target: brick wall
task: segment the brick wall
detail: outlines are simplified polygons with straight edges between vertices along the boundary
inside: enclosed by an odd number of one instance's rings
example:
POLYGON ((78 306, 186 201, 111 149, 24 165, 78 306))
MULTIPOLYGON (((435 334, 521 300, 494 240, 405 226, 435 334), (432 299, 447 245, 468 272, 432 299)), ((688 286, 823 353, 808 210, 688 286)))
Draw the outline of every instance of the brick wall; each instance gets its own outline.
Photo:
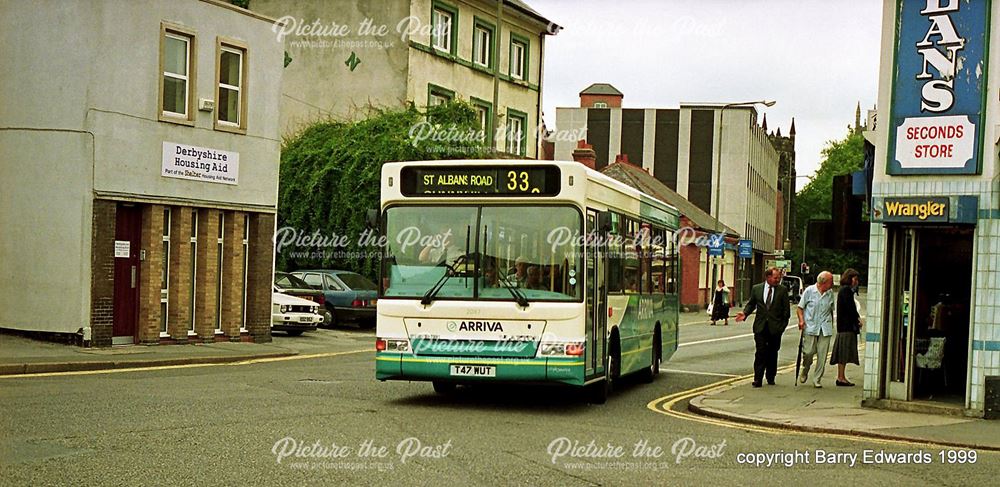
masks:
POLYGON ((187 343, 191 317, 191 288, 193 284, 191 272, 191 261, 192 257, 190 240, 192 229, 192 208, 184 207, 173 207, 171 213, 170 267, 169 272, 168 295, 168 334, 177 343, 187 343))
POLYGON ((164 221, 163 215, 164 205, 143 205, 142 210, 141 239, 141 249, 145 251, 145 259, 141 260, 139 273, 138 334, 138 342, 144 344, 158 344, 161 321, 161 308, 160 304, 161 284, 161 272, 163 261, 165 257, 162 246, 162 236, 164 221))
POLYGON ((271 214, 251 214, 248 248, 249 255, 247 283, 247 327, 251 336, 255 342, 271 342, 270 328, 273 272, 274 236, 275 215, 271 214))
POLYGON ((114 280, 114 249, 116 210, 116 203, 108 200, 93 200, 91 267, 91 314, 90 318, 91 336, 90 345, 99 347, 110 346, 112 341, 114 280))
POLYGON ((239 341, 242 322, 243 304, 243 284, 242 280, 244 263, 243 239, 245 226, 244 217, 246 213, 229 211, 225 213, 223 263, 222 274, 223 278, 222 295, 222 329, 225 336, 231 341, 239 341))
POLYGON ((199 209, 198 214, 196 283, 195 288, 196 306, 195 331, 200 341, 207 342, 214 342, 218 304, 217 284, 218 280, 218 239, 220 211, 212 209, 199 209))
POLYGON ((580 95, 580 107, 587 108, 593 107, 596 102, 602 102, 606 103, 608 108, 621 108, 623 97, 618 95, 580 95))

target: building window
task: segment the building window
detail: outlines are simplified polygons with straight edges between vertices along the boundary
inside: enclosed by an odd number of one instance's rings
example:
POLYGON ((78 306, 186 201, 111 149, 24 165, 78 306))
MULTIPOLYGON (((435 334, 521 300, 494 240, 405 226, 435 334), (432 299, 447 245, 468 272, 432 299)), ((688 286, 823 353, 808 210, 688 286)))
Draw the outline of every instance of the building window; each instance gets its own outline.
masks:
POLYGON ((455 37, 458 13, 457 9, 449 5, 437 2, 433 2, 432 7, 432 44, 435 49, 455 55, 455 37))
POLYGON ((162 250, 161 279, 160 307, 161 319, 160 331, 161 335, 166 335, 168 328, 168 304, 170 246, 170 237, 171 213, 169 208, 165 208, 163 212, 162 250))
POLYGON ((477 66, 492 69, 494 65, 493 60, 493 42, 495 29, 492 25, 477 18, 476 17, 475 22, 473 42, 473 63, 477 66))
POLYGON ((197 266, 197 239, 199 218, 197 210, 193 210, 191 218, 191 232, 189 242, 191 252, 190 273, 191 280, 190 299, 190 313, 189 334, 194 334, 195 329, 196 311, 197 266))
POLYGON ((217 296, 216 321, 216 332, 219 333, 222 331, 223 277, 224 272, 223 261, 225 213, 219 212, 218 232, 217 241, 217 296))
POLYGON ((195 76, 195 67, 193 63, 195 40, 193 33, 184 30, 173 26, 161 25, 161 50, 160 65, 161 69, 160 118, 175 121, 189 122, 193 121, 194 94, 192 92, 195 76))
POLYGON ((244 214, 244 228, 242 241, 243 255, 243 262, 241 282, 242 282, 242 297, 241 320, 241 330, 247 330, 246 319, 247 285, 247 274, 249 258, 248 259, 249 223, 250 219, 249 214, 244 214))
POLYGON ((594 102, 593 107, 594 108, 608 108, 608 104, 605 102, 594 102))
POLYGON ((506 137, 506 152, 516 155, 523 156, 526 154, 526 138, 527 114, 510 109, 508 115, 506 137))
POLYGON ((478 122, 482 131, 482 141, 487 144, 492 145, 493 140, 492 119, 493 115, 492 104, 484 100, 473 98, 469 98, 476 112, 478 122))
POLYGON ((245 80, 247 75, 246 64, 246 48, 233 41, 220 39, 217 48, 217 64, 218 68, 217 81, 217 91, 216 128, 229 129, 236 129, 242 132, 246 129, 245 112, 247 107, 246 100, 245 80))
POLYGON ((453 91, 432 84, 428 84, 428 106, 435 106, 448 103, 454 99, 455 95, 453 91))
POLYGON ((528 64, 528 50, 529 42, 525 39, 512 33, 511 35, 510 56, 510 64, 509 71, 511 78, 519 80, 527 80, 528 64))

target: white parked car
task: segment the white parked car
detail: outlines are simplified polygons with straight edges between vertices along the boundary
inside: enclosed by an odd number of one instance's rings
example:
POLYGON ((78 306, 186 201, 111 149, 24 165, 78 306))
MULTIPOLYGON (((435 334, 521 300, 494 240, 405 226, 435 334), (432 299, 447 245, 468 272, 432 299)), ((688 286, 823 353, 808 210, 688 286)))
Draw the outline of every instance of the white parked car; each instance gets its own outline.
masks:
POLYGON ((314 331, 323 320, 323 316, 319 312, 319 303, 277 292, 273 292, 272 305, 272 331, 283 331, 292 336, 297 336, 306 331, 314 331))

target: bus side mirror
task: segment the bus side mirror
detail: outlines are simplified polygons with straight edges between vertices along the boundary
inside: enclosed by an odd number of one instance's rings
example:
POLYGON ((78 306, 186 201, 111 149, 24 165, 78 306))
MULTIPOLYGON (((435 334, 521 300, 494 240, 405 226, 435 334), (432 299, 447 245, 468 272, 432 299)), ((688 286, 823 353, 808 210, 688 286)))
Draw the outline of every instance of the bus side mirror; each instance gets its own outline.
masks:
POLYGON ((611 213, 607 211, 603 211, 598 213, 597 218, 597 228, 599 232, 604 233, 610 232, 612 227, 611 217, 611 213))
POLYGON ((367 225, 371 228, 379 228, 379 209, 367 209, 366 219, 367 225))

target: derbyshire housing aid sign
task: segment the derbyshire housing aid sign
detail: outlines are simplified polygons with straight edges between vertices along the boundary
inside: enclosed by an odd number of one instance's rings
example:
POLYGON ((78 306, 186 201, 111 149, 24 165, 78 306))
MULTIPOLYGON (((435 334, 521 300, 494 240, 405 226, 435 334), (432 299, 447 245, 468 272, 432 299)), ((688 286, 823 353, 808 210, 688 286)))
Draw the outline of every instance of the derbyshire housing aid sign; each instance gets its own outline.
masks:
POLYGON ((979 174, 981 170, 981 151, 987 82, 986 35, 989 23, 990 0, 898 0, 898 24, 891 117, 888 173, 897 175, 914 174, 979 174))
POLYGON ((162 165, 161 176, 235 185, 238 185, 239 159, 239 153, 219 150, 169 142, 163 142, 162 165))

